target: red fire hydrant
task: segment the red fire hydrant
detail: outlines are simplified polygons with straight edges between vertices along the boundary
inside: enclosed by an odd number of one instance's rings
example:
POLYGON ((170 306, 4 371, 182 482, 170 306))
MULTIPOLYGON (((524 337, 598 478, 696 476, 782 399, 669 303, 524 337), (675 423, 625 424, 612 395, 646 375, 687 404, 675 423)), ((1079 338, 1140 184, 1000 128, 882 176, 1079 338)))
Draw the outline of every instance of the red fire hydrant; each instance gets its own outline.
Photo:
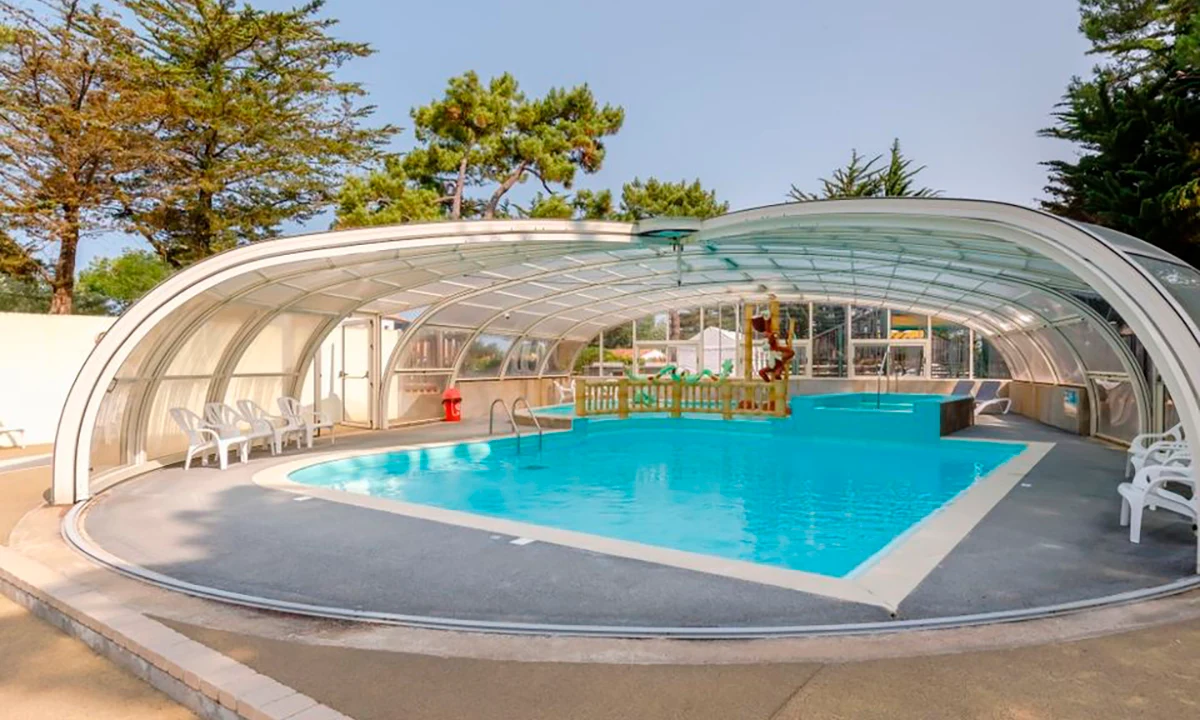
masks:
POLYGON ((444 407, 444 421, 449 422, 457 422, 461 421, 461 403, 462 399, 460 393, 456 388, 452 386, 446 389, 442 396, 442 403, 444 407))

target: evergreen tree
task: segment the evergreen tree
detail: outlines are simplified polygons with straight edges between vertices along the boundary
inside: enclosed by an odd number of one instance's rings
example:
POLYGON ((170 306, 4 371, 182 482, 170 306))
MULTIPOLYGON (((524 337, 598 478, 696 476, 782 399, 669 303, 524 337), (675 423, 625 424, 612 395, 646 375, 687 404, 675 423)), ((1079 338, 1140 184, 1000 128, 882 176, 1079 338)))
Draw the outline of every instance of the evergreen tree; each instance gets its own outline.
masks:
POLYGON ((1046 136, 1070 141, 1083 151, 1075 161, 1049 161, 1050 176, 1044 208, 1059 215, 1107 226, 1144 239, 1194 264, 1200 264, 1200 2, 1193 0, 1130 2, 1126 0, 1081 0, 1081 29, 1092 43, 1091 52, 1104 58, 1089 79, 1073 79, 1055 116, 1057 124, 1041 132, 1046 136))
POLYGON ((788 194, 789 199, 800 202, 829 199, 869 197, 937 197, 940 192, 927 187, 915 187, 916 176, 924 170, 926 166, 912 167, 912 161, 904 156, 898 139, 893 140, 886 166, 877 165, 884 159, 880 154, 868 160, 853 148, 850 160, 846 166, 834 170, 830 178, 820 178, 821 189, 818 193, 807 192, 793 184, 788 194))
POLYGON ((604 138, 619 132, 625 116, 622 108, 599 104, 586 84, 569 89, 553 88, 544 97, 529 99, 519 88, 517 81, 507 72, 484 85, 473 71, 451 79, 442 98, 411 111, 418 146, 405 157, 404 168, 419 186, 437 190, 450 219, 474 216, 496 218, 509 191, 532 176, 553 196, 555 186, 570 190, 577 172, 594 173, 601 168, 606 153, 604 138), (471 187, 483 190, 476 198, 466 195, 471 187))
POLYGON ((155 88, 169 94, 171 112, 165 116, 158 137, 166 151, 166 161, 150 166, 129 186, 123 218, 129 229, 140 234, 169 266, 178 267, 226 248, 276 237, 283 222, 309 220, 330 203, 347 170, 374 159, 395 128, 365 125, 374 108, 360 102, 365 93, 360 84, 337 79, 335 72, 347 62, 373 53, 366 44, 338 40, 329 34, 336 21, 319 17, 324 0, 312 0, 289 10, 267 11, 237 5, 236 0, 121 0, 144 46, 146 75, 155 88))

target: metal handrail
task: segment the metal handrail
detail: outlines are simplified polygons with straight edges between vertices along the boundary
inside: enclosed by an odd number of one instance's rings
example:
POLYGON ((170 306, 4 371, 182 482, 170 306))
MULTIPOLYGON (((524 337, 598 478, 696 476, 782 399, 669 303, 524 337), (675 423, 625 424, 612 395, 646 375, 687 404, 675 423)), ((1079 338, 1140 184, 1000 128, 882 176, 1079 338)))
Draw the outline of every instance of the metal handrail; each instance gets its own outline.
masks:
MULTIPOLYGON (((514 427, 515 425, 515 414, 519 403, 524 403, 528 413, 533 422, 538 434, 539 446, 539 450, 542 450, 543 436, 543 431, 539 421, 528 402, 526 396, 518 396, 512 403, 510 411, 510 417, 514 418, 514 427)), ((518 434, 518 451, 519 449, 519 432, 518 434)))
POLYGON ((520 446, 520 438, 521 436, 519 428, 511 411, 501 398, 496 398, 491 404, 489 411, 489 436, 493 434, 494 430, 494 409, 498 403, 507 413, 515 435, 517 439, 517 449, 519 454, 520 446))
POLYGON ((889 344, 885 350, 885 354, 880 364, 879 370, 877 372, 877 393, 876 391, 877 411, 880 407, 881 403, 880 390, 881 382, 885 381, 889 382, 888 388, 890 393, 890 384, 887 373, 889 369, 892 348, 889 344))

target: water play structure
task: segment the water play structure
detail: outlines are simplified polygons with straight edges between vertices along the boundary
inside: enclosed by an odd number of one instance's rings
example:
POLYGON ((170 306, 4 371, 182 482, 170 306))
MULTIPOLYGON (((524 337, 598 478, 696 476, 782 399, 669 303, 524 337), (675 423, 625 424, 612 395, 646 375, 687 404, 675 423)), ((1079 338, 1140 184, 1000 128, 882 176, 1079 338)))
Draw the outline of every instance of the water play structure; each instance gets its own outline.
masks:
POLYGON ((623 378, 613 379, 580 377, 576 379, 575 416, 615 415, 624 418, 640 413, 665 413, 677 418, 685 413, 718 414, 729 420, 736 416, 769 416, 784 417, 788 414, 787 389, 790 362, 795 355, 790 339, 795 336, 794 320, 786 333, 786 342, 780 340, 779 300, 771 295, 765 313, 757 314, 753 303, 747 303, 742 365, 745 377, 734 378, 734 360, 724 360, 720 374, 704 367, 694 373, 670 363, 652 374, 643 375, 627 368, 623 378), (754 346, 756 334, 763 337, 766 363, 758 371, 756 379, 754 368, 754 346))

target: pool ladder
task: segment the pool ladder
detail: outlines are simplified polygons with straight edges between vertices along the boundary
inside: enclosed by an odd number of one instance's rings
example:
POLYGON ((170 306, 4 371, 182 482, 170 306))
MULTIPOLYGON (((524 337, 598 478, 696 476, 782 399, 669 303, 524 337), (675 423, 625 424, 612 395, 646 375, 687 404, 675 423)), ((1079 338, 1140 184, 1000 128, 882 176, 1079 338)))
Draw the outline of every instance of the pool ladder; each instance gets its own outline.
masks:
POLYGON ((521 431, 519 426, 515 421, 515 413, 519 404, 523 402, 537 431, 539 451, 542 449, 543 435, 543 430, 537 417, 528 402, 525 396, 519 396, 512 402, 511 407, 505 405, 503 399, 498 398, 493 401, 489 409, 489 437, 494 431, 494 410, 497 405, 504 409, 512 426, 517 442, 517 451, 520 452, 521 431))

